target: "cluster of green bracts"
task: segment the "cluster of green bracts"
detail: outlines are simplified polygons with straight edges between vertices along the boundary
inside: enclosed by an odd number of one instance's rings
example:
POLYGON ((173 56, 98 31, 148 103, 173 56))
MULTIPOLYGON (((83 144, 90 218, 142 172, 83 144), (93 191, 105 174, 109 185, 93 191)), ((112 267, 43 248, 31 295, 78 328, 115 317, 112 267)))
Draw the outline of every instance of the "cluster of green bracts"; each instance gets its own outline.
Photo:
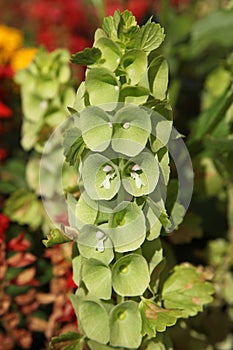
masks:
POLYGON ((163 28, 150 20, 140 28, 130 12, 126 11, 121 14, 117 11, 113 17, 105 18, 102 29, 97 29, 93 47, 73 56, 71 61, 87 66, 86 79, 78 89, 73 114, 73 127, 67 130, 64 137, 64 145, 66 160, 77 170, 80 195, 78 199, 71 193, 67 195, 67 201, 70 226, 63 227, 64 234, 77 241, 77 253, 73 260, 74 278, 79 287, 76 293, 71 299, 78 317, 79 327, 82 334, 80 341, 86 341, 92 350, 137 348, 158 349, 163 342, 156 332, 164 332, 167 326, 175 324, 178 318, 196 314, 211 298, 212 288, 192 266, 188 265, 177 267, 174 273, 160 286, 159 277, 164 265, 163 250, 159 237, 162 230, 169 230, 172 225, 167 214, 165 206, 170 171, 168 146, 172 133, 171 109, 167 100, 168 70, 166 61, 159 53, 158 49, 164 38, 163 28), (196 299, 197 289, 201 292, 201 298, 196 299), (190 282, 189 287, 184 287, 190 282))

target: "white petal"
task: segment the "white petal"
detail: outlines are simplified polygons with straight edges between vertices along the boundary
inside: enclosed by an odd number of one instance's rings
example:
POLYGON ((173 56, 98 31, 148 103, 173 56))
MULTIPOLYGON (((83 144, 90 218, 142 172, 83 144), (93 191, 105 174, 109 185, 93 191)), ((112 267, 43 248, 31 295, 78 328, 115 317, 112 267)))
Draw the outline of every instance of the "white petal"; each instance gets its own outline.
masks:
POLYGON ((99 240, 96 246, 96 249, 100 252, 104 252, 105 248, 104 247, 104 239, 100 240, 99 240))
POLYGON ((102 231, 97 231, 96 234, 96 238, 98 239, 102 239, 105 235, 102 231))
POLYGON ((103 169, 104 172, 109 172, 113 169, 110 165, 106 165, 103 169))

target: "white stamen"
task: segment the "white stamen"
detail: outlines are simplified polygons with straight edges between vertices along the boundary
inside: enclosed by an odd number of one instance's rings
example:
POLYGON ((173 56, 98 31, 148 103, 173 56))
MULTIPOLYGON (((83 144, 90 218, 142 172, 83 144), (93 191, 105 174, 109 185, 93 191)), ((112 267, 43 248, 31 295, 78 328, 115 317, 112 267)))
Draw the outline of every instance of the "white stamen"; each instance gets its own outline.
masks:
POLYGON ((123 125, 124 130, 125 129, 128 129, 130 127, 130 123, 129 122, 125 122, 123 125))

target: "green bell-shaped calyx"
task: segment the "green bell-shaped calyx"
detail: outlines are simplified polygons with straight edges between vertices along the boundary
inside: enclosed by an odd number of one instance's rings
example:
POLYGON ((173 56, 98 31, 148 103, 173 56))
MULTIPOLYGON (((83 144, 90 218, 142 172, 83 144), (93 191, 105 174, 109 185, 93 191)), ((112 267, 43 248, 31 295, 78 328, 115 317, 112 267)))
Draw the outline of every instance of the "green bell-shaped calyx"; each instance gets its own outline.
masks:
POLYGON ((121 346, 127 348, 134 348, 134 349, 139 347, 142 339, 141 332, 142 322, 140 314, 137 303, 133 301, 127 301, 115 306, 110 313, 110 345, 115 346, 121 346))
POLYGON ((106 157, 98 153, 90 153, 83 161, 82 173, 82 177, 85 189, 90 198, 94 200, 109 200, 113 198, 117 193, 120 187, 121 182, 119 173, 118 169, 114 163, 106 157))
POLYGON ((150 279, 150 275, 147 262, 143 256, 136 254, 129 254, 117 260, 113 267, 112 274, 113 289, 120 295, 123 296, 133 296, 142 295, 148 286, 150 279))
POLYGON ((82 132, 82 137, 88 148, 89 148, 93 151, 100 152, 104 151, 107 148, 111 141, 112 131, 112 123, 107 113, 102 109, 98 107, 94 106, 89 106, 83 110, 80 114, 80 128, 82 132))
POLYGON ((112 138, 112 147, 114 151, 119 152, 128 156, 133 157, 139 154, 145 147, 151 132, 151 122, 149 114, 143 109, 139 107, 131 105, 127 105, 119 110, 115 115, 114 120, 114 130, 112 138))
POLYGON ((139 248, 145 239, 146 231, 145 218, 143 213, 139 207, 135 203, 131 202, 121 202, 115 209, 115 211, 109 221, 108 233, 114 247, 114 251, 121 252, 131 251, 139 248))
POLYGON ((158 182, 159 176, 159 167, 157 157, 148 152, 144 151, 137 156, 130 159, 127 163, 122 180, 122 183, 127 192, 131 194, 136 197, 149 194, 154 190, 158 182))

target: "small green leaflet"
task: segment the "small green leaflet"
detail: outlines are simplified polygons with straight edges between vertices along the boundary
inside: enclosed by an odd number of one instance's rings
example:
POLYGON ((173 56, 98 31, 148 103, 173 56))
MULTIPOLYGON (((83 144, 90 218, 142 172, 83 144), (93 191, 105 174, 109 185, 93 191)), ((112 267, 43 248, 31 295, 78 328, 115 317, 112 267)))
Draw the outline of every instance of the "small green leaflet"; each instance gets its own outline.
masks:
POLYGON ((171 310, 163 308, 158 305, 154 302, 148 299, 143 298, 139 305, 139 309, 141 313, 142 321, 142 336, 146 335, 151 338, 155 337, 157 332, 162 332, 166 331, 166 328, 175 324, 178 318, 182 316, 182 312, 178 310, 171 310))
POLYGON ((83 342, 80 335, 76 332, 69 332, 60 335, 56 337, 53 337, 50 343, 50 346, 52 350, 57 350, 61 349, 66 350, 82 350, 83 342))
POLYGON ((81 131, 77 128, 75 127, 70 129, 69 129, 65 132, 64 137, 63 145, 64 149, 64 154, 66 158, 66 161, 70 163, 72 165, 76 164, 75 163, 80 157, 85 148, 85 144, 81 135, 81 131))
POLYGON ((152 50, 156 49, 161 45, 164 40, 165 37, 164 30, 159 24, 152 22, 151 24, 151 19, 143 26, 142 26, 135 37, 135 40, 134 47, 141 49, 147 52, 151 52, 152 50))
POLYGON ((71 62, 75 64, 86 66, 86 65, 88 66, 93 64, 100 60, 101 56, 101 52, 99 48, 94 47, 92 48, 84 48, 86 49, 82 51, 72 55, 71 58, 71 62))
POLYGON ((187 263, 175 267, 173 272, 167 280, 165 281, 162 292, 162 298, 165 308, 182 310, 182 317, 187 317, 196 315, 198 312, 202 311, 204 305, 210 303, 213 299, 211 295, 214 293, 214 288, 211 283, 206 281, 203 271, 198 271, 195 267, 187 263))

